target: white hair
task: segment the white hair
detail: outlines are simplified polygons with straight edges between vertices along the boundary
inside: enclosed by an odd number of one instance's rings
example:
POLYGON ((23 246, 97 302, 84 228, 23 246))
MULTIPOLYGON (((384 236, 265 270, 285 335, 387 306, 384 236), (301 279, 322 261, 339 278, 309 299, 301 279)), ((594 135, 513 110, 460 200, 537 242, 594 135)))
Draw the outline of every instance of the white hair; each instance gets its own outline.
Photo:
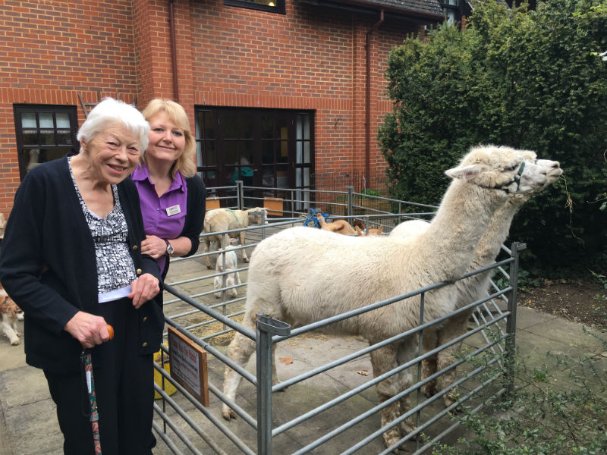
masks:
POLYGON ((129 130, 138 137, 139 141, 140 149, 142 153, 146 150, 148 143, 149 124, 141 113, 133 106, 113 98, 107 97, 97 104, 90 112, 78 132, 77 137, 79 141, 84 140, 88 142, 95 136, 107 128, 110 124, 121 123, 129 130))

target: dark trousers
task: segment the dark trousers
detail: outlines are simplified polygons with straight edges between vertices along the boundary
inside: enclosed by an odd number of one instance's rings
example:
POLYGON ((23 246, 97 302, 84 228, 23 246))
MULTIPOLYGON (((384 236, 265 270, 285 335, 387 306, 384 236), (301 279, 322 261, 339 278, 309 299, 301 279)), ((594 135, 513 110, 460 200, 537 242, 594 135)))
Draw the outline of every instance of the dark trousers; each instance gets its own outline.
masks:
MULTIPOLYGON (((115 330, 115 336, 113 340, 96 347, 92 351, 93 373, 99 416, 100 439, 103 455, 149 455, 156 442, 151 429, 152 424, 154 395, 153 384, 153 364, 152 355, 138 355, 138 316, 130 300, 125 298, 117 301, 100 304, 100 313, 115 330)), ((88 394, 83 371, 75 373, 53 373, 45 371, 50 393, 56 405, 59 424, 64 437, 64 454, 69 455, 85 455, 94 453, 88 394)))

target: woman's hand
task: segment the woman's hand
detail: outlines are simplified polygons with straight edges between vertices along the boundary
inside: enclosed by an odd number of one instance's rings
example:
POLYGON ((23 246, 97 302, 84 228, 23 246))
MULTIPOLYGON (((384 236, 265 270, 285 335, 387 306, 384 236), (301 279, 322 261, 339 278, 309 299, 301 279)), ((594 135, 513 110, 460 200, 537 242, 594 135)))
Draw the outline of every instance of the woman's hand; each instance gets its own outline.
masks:
POLYGON ((133 301, 133 306, 137 309, 141 307, 146 302, 154 298, 160 292, 159 280, 151 274, 146 273, 134 280, 131 284, 132 291, 128 296, 133 301))
POLYGON ((101 344, 110 340, 110 335, 108 331, 107 324, 103 317, 94 315, 83 311, 78 311, 67 323, 64 329, 80 342, 81 345, 85 348, 91 348, 97 345, 101 344))
POLYGON ((158 259, 166 254, 167 246, 165 240, 159 237, 152 235, 146 235, 146 237, 141 243, 141 253, 149 256, 154 259, 158 259))

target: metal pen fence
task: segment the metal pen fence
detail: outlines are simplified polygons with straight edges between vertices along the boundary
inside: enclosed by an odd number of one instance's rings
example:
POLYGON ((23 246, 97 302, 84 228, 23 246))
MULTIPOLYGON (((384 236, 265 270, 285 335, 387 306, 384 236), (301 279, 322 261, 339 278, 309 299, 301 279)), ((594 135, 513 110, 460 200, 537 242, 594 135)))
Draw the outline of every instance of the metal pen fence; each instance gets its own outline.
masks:
MULTIPOLYGON (((215 252, 201 251, 192 257, 173 260, 165 288, 165 312, 167 324, 207 352, 210 404, 207 408, 165 370, 170 354, 164 346, 162 360, 156 364, 158 400, 154 428, 167 453, 244 453, 248 454, 361 453, 389 453, 400 445, 415 453, 424 453, 440 442, 454 442, 461 428, 456 412, 479 412, 486 403, 510 392, 512 387, 518 263, 518 252, 523 246, 516 244, 511 249, 503 248, 503 259, 465 275, 461 279, 491 271, 497 275, 486 297, 473 302, 440 319, 427 320, 423 303, 427 294, 454 283, 438 283, 297 328, 260 314, 255 334, 238 323, 244 311, 248 264, 239 262, 242 284, 233 286, 239 295, 228 298, 229 286, 214 287, 214 278, 226 275, 204 267, 204 258, 214 258, 215 252), (339 322, 388 307, 400 301, 420 296, 421 302, 418 327, 371 345, 356 337, 331 336, 332 327, 339 322), (374 377, 369 361, 371 352, 410 338, 417 338, 415 355, 379 376, 374 377), (470 315, 469 326, 466 332, 427 351, 422 348, 425 336, 448 319, 470 315), (248 367, 242 368, 231 361, 226 352, 227 346, 236 331, 255 341, 256 352, 248 367), (388 400, 380 401, 373 389, 380 381, 412 372, 417 380, 410 387, 398 391, 388 400), (244 377, 235 403, 225 396, 221 387, 226 364, 244 377), (440 352, 460 346, 454 363, 441 366, 427 378, 422 375, 422 363, 430 360, 440 352), (378 414, 386 407, 406 398, 412 402, 410 410, 381 426, 378 414), (414 428, 392 446, 386 447, 381 439, 383 433, 406 422, 414 428), (455 381, 432 396, 426 396, 421 388, 456 371, 455 381), (224 402, 233 409, 238 419, 227 422, 221 417, 221 406, 224 402), (279 383, 272 384, 272 349, 277 349, 279 383)), ((308 209, 317 208, 336 214, 343 210, 340 218, 361 220, 368 226, 383 226, 385 233, 403 220, 432 217, 434 207, 354 193, 351 188, 342 192, 314 192, 298 199, 294 190, 284 190, 282 214, 268 218, 267 224, 245 227, 246 244, 239 247, 251 250, 263 239, 282 229, 303 224, 308 209), (314 201, 294 210, 303 201, 314 201)), ((226 207, 237 208, 264 206, 257 189, 238 184, 224 193, 226 207), (230 200, 240 201, 235 205, 227 205, 230 200)), ((237 235, 240 230, 226 232, 237 235)))

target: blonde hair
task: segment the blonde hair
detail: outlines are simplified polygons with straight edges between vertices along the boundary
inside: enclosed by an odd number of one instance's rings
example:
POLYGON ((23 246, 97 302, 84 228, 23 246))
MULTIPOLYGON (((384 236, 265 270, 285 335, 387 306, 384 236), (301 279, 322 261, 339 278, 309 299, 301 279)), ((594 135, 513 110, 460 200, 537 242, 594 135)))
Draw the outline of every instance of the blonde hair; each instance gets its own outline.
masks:
MULTIPOLYGON (((177 128, 183 130, 185 139, 185 147, 184 151, 171 168, 171 175, 173 179, 178 171, 185 177, 190 177, 196 174, 197 168, 195 161, 195 157, 196 145, 194 136, 192 134, 188 117, 183 107, 178 103, 168 99, 156 98, 151 100, 142 112, 145 119, 149 121, 153 117, 161 112, 165 112, 171 122, 175 124, 177 128)), ((147 159, 144 153, 144 161, 147 159)))

